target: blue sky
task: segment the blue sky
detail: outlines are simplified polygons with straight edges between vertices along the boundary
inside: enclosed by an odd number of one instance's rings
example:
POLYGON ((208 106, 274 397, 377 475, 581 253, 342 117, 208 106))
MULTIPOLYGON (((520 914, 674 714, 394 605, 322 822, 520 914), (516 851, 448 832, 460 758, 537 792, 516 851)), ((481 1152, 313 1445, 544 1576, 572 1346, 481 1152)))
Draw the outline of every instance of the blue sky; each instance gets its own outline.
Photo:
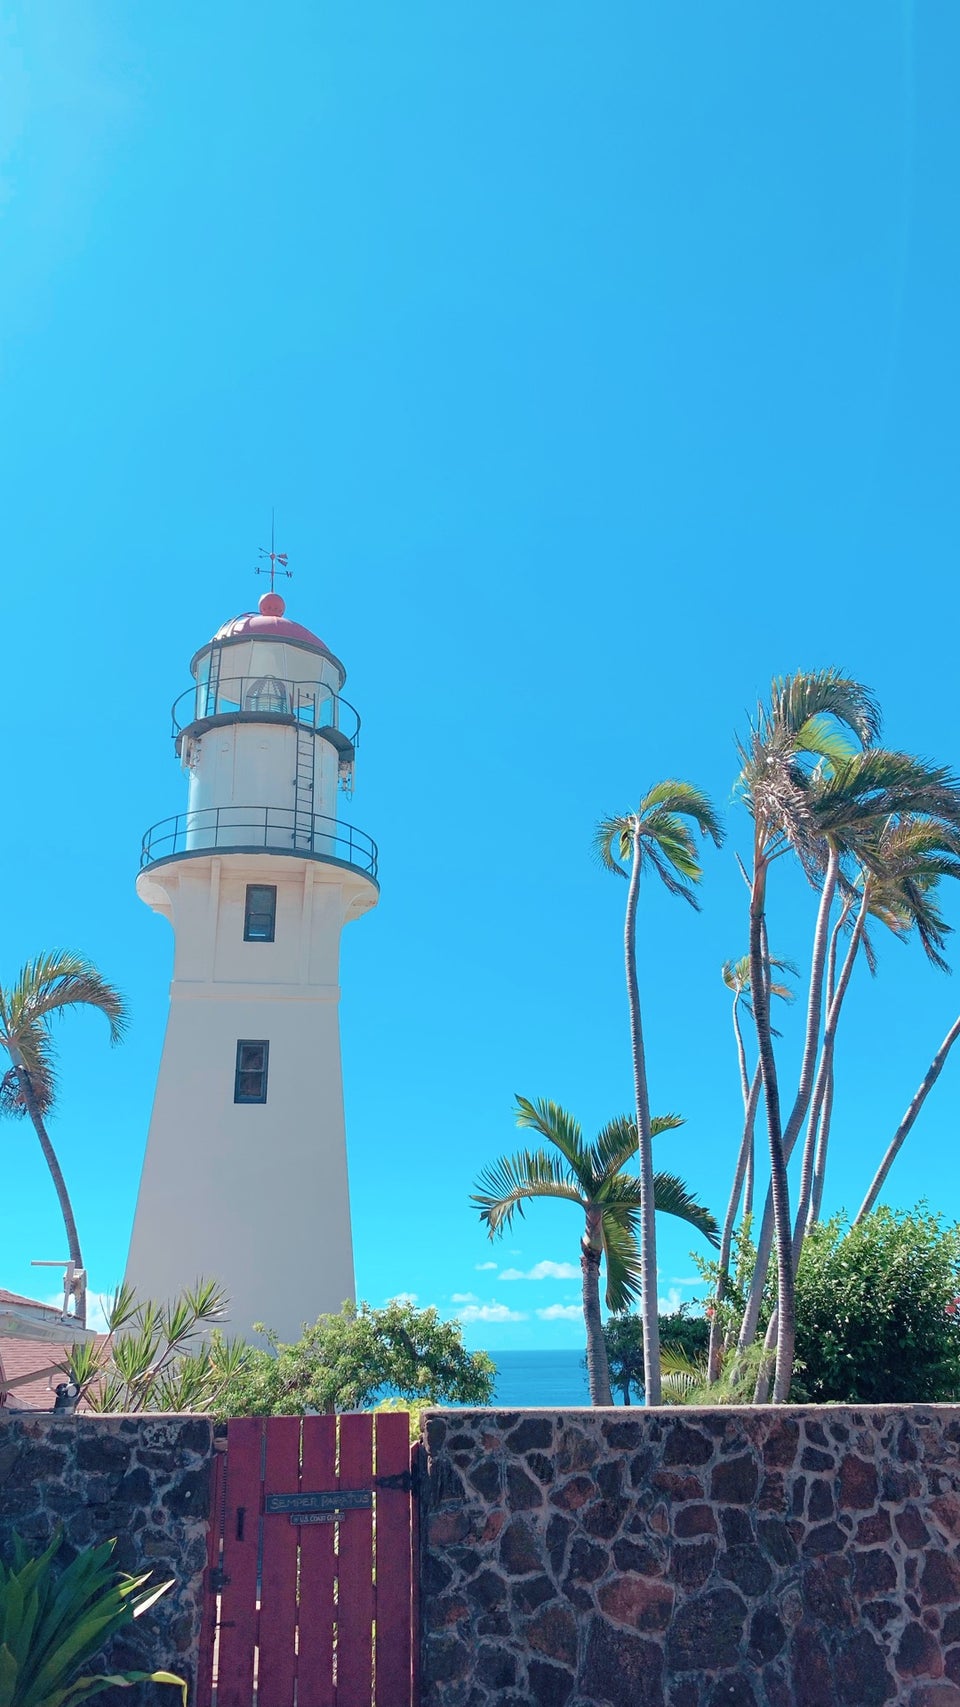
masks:
MULTIPOLYGON (((629 1105, 630 1077, 620 940, 624 891, 591 862, 591 827, 663 775, 689 776, 728 808, 729 846, 707 856, 701 916, 652 891, 643 897, 640 957, 654 1107, 688 1119, 658 1150, 720 1212, 737 1139, 738 1088, 720 963, 746 946, 732 736, 774 672, 839 664, 878 691, 890 743, 960 762, 956 701, 960 233, 955 216, 960 126, 955 90, 960 18, 951 0, 709 4, 382 0, 147 6, 60 3, 0 7, 5 771, 3 979, 42 945, 85 950, 129 994, 134 1026, 115 1053, 95 1016, 62 1025, 63 1096, 52 1131, 72 1186, 94 1286, 109 1287, 122 1271, 164 1022, 172 938, 133 893, 141 831, 185 802, 166 715, 196 648, 262 590, 251 573, 273 506, 294 571, 288 606, 345 660, 365 733, 351 818, 381 843, 382 904, 344 937, 342 1023, 359 1291, 374 1303, 400 1290, 466 1313, 471 1345, 578 1344, 577 1279, 548 1266, 577 1263, 578 1223, 565 1206, 538 1206, 502 1245, 490 1247, 467 1200, 478 1167, 514 1143, 512 1093, 554 1096, 594 1126, 629 1105)), ((853 1207, 958 1002, 956 985, 891 943, 874 984, 858 970, 842 1037, 829 1207, 853 1207)), ((28 1259, 61 1254, 57 1207, 28 1128, 1 1130, 0 1283, 36 1290, 28 1259)), ((890 1182, 890 1200, 957 1212, 959 1060, 950 1065, 890 1182)), ((807 959, 812 895, 784 872, 772 891, 771 937, 777 953, 807 959)), ((661 1290, 692 1296, 689 1235, 662 1224, 661 1290)), ((799 1016, 786 1026, 784 1061, 794 1060, 799 1016)))

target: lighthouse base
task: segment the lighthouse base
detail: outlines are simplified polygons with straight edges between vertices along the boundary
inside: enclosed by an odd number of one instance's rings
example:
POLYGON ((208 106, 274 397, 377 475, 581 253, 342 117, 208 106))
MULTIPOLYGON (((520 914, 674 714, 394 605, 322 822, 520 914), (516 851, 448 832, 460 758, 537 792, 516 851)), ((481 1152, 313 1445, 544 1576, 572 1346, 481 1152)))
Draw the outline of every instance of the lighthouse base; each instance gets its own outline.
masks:
POLYGON ((165 863, 144 873, 138 885, 142 897, 172 920, 176 938, 175 970, 167 1026, 126 1273, 138 1296, 165 1303, 201 1277, 221 1284, 229 1301, 225 1332, 247 1337, 260 1322, 287 1341, 298 1338, 303 1326, 355 1297, 338 1020, 338 955, 341 924, 357 910, 356 876, 314 863, 254 854, 225 854, 165 863), (272 942, 243 940, 244 900, 247 884, 276 886, 276 931, 272 942))

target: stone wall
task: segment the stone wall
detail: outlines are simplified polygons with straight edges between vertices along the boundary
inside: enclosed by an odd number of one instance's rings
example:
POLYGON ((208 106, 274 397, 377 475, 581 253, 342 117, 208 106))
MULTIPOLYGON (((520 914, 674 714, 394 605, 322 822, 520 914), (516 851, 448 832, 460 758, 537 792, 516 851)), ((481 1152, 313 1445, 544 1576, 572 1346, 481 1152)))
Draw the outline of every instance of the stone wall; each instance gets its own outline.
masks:
MULTIPOLYGON (((105 1416, 0 1412, 0 1555, 8 1559, 10 1531, 14 1530, 39 1551, 61 1524, 64 1530, 63 1559, 70 1559, 81 1549, 115 1536, 117 1566, 131 1573, 154 1571, 156 1581, 174 1578, 174 1586, 151 1610, 115 1638, 107 1654, 115 1669, 170 1669, 188 1678, 192 1690, 201 1615, 212 1453, 212 1424, 209 1418, 169 1416, 105 1416)), ((160 1707, 160 1700, 180 1701, 174 1690, 145 1687, 123 1693, 129 1707, 140 1701, 160 1707)))
POLYGON ((430 1413, 426 1421, 426 1472, 423 1511, 423 1707, 780 1707, 882 1707, 960 1707, 960 1406, 926 1408, 701 1410, 430 1413))

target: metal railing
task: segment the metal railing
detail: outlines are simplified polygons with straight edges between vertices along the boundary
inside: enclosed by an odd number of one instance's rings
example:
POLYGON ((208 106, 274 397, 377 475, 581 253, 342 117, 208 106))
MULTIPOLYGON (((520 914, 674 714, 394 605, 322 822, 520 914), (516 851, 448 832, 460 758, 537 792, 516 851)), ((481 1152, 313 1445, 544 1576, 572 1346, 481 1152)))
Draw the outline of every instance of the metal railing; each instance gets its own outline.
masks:
POLYGON ((266 851, 318 859, 347 866, 377 880, 378 854, 377 844, 365 832, 325 815, 297 813, 291 808, 229 806, 196 809, 156 823, 143 835, 140 870, 165 860, 213 851, 266 851))
POLYGON ((262 675, 238 677, 222 677, 199 682, 179 696, 172 707, 172 732, 175 740, 187 727, 214 717, 242 714, 285 719, 316 730, 335 730, 355 749, 359 740, 360 718, 354 706, 340 695, 317 681, 292 681, 262 675))

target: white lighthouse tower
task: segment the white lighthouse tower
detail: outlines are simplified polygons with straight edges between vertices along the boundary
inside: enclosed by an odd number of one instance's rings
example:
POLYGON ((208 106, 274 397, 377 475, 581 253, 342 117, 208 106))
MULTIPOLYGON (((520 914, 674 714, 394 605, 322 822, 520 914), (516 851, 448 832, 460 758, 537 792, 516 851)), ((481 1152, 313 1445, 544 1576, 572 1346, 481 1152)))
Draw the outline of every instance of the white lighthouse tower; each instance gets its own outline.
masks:
POLYGON ((173 705, 176 751, 190 782, 187 812, 153 826, 144 837, 137 893, 174 926, 175 954, 170 1006, 126 1276, 141 1296, 166 1301, 200 1276, 221 1281, 230 1299, 229 1332, 247 1335, 258 1320, 288 1339, 299 1337, 300 1326, 355 1296, 340 1057, 338 964, 341 927, 378 902, 377 849, 370 837, 338 819, 338 794, 351 791, 360 718, 342 695, 345 668, 317 636, 285 616, 285 602, 273 589, 274 553, 269 591, 257 610, 229 621, 192 659, 193 686, 173 705))

